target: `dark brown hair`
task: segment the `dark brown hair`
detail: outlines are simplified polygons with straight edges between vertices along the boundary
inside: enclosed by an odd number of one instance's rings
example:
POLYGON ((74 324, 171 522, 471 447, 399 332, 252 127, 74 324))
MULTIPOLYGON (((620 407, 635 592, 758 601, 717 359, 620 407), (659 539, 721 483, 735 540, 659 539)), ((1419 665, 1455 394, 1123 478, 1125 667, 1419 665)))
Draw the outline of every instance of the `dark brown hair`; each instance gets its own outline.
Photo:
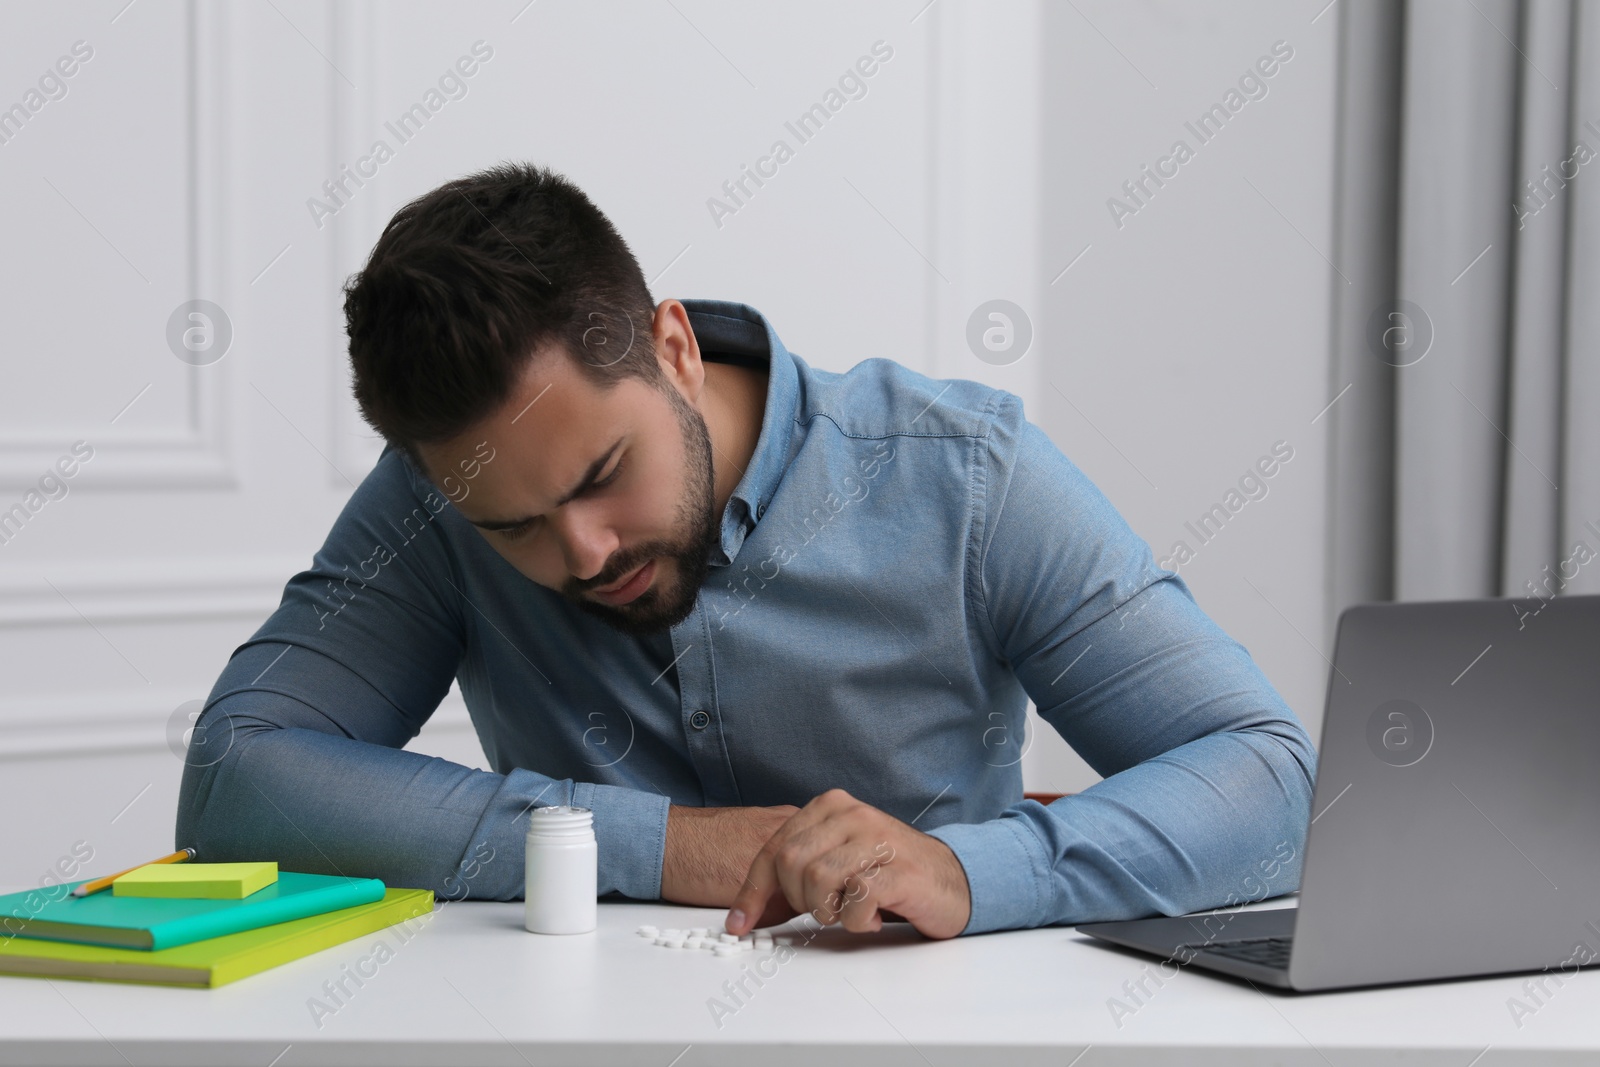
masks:
POLYGON ((521 163, 504 163, 447 183, 404 205, 389 222, 364 266, 342 288, 355 395, 365 421, 416 462, 416 445, 453 438, 502 405, 537 348, 559 346, 590 381, 606 389, 631 376, 658 386, 664 381, 652 346, 653 301, 639 265, 617 230, 577 186, 549 169, 521 163))

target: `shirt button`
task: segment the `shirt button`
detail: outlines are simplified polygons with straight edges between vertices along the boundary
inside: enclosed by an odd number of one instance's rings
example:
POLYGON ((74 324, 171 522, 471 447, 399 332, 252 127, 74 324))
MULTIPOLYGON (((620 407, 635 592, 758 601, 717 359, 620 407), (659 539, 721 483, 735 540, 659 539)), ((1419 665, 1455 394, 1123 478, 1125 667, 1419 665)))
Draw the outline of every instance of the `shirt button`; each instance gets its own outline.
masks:
POLYGON ((756 508, 756 516, 758 519, 763 516, 766 509, 766 502, 760 502, 756 508))
POLYGON ((705 710, 696 710, 690 717, 690 723, 693 728, 697 730, 704 730, 709 724, 710 720, 710 716, 705 710))

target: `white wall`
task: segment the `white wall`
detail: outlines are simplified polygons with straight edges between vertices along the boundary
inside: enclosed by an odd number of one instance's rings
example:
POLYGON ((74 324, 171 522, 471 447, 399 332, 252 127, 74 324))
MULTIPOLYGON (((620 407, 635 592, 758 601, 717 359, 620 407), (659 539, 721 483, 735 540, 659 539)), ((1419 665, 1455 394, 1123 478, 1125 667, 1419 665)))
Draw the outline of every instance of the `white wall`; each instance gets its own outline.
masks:
MULTIPOLYGON (((1309 723, 1320 709, 1321 660, 1245 580, 1320 645, 1322 441, 1309 420, 1325 402, 1328 269, 1311 244, 1328 253, 1334 20, 1233 2, 1200 17, 1183 4, 1126 10, 1107 4, 959 3, 810 4, 785 10, 719 1, 598 5, 220 4, 110 3, 11 11, 0 44, 0 107, 19 99, 79 39, 95 53, 0 149, 8 238, 0 248, 0 507, 9 507, 78 439, 95 455, 0 551, 0 806, 12 814, 0 882, 32 882, 80 838, 95 846, 97 870, 129 865, 169 850, 181 759, 170 746, 185 702, 203 697, 233 648, 272 610, 285 579, 305 564, 378 448, 348 399, 339 291, 397 205, 444 180, 510 157, 550 164, 580 183, 626 234, 658 296, 742 299, 767 313, 792 351, 828 370, 885 354, 934 376, 976 378, 1010 389, 1154 545, 1163 548, 1277 438, 1293 442, 1297 458, 1184 572, 1206 608, 1247 645, 1309 723), (1295 60, 1138 216, 1116 230, 1103 203, 1279 37, 1294 43, 1295 60), (760 154, 880 38, 895 54, 811 142, 719 227, 706 202, 760 154), (965 342, 968 315, 994 297, 1022 306, 1035 332, 1028 355, 1008 366, 979 361, 965 342), (234 330, 227 355, 205 367, 179 362, 165 339, 170 314, 194 297, 221 305, 234 330), (406 145, 384 129, 480 39, 494 54, 406 145), (318 227, 306 203, 383 137, 395 156, 318 227)), ((1093 779, 1057 739, 1040 734, 1024 765, 1030 788, 1075 789, 1093 779)), ((484 761, 455 696, 412 746, 475 766, 484 761)))
MULTIPOLYGON (((1317 739, 1332 639, 1323 632, 1327 418, 1316 419, 1333 395, 1328 377, 1331 270, 1337 7, 1317 17, 1325 2, 1116 3, 1082 0, 1072 5, 1045 4, 1042 255, 1045 287, 1041 404, 1032 417, 1099 486, 1162 560, 1181 539, 1196 553, 1180 570, 1202 608, 1247 648, 1317 739), (1186 530, 1281 439, 1295 454, 1266 484, 1267 496, 1244 504, 1206 545, 1186 530), (1281 39, 1294 53, 1206 144, 1187 129, 1281 39), (1182 140, 1194 155, 1138 205, 1121 190, 1182 140), (1138 210, 1131 216, 1107 208, 1114 196, 1138 210)), ((1047 727, 1039 732, 1031 785, 1069 792, 1096 778, 1047 727)))

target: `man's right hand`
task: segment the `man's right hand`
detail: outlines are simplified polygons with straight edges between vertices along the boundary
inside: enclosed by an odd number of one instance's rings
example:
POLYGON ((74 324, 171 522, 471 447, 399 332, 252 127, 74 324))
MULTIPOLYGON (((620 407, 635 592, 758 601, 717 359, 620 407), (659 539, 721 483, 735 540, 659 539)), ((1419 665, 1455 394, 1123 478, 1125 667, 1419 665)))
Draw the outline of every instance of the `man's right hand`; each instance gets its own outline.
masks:
MULTIPOLYGON (((741 888, 762 845, 800 809, 792 805, 765 807, 700 807, 672 805, 669 809, 661 883, 661 899, 676 903, 712 907, 730 907, 741 888)), ((776 894, 759 926, 779 923, 795 914, 781 894, 776 894)))

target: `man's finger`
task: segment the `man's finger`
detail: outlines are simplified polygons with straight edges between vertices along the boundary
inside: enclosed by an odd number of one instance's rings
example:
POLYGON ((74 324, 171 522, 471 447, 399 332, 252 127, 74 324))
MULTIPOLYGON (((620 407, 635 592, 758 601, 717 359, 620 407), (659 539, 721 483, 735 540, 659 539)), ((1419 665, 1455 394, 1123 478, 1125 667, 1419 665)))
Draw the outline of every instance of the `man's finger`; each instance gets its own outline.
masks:
POLYGON ((798 895, 798 885, 788 886, 780 875, 775 860, 779 848, 798 834, 803 833, 812 826, 828 819, 835 799, 824 793, 796 811, 769 838, 758 852, 740 892, 736 895, 725 923, 728 932, 742 935, 752 929, 759 920, 775 889, 781 889, 785 898, 796 913, 804 910, 803 898, 798 895))
POLYGON ((791 816, 763 845, 752 864, 750 872, 730 908, 724 927, 730 932, 742 935, 754 927, 769 904, 774 888, 780 889, 791 907, 798 913, 808 909, 801 871, 812 859, 846 843, 850 836, 845 814, 860 804, 848 794, 836 789, 817 796, 791 816))
POLYGON ((779 886, 775 871, 775 863, 771 840, 758 851, 745 880, 735 897, 724 923, 725 931, 742 936, 753 928, 767 908, 770 899, 779 886))
POLYGON ((881 928, 883 921, 878 908, 875 880, 857 871, 848 878, 844 894, 844 901, 838 916, 840 924, 847 930, 857 933, 875 931, 881 928))
POLYGON ((868 852, 865 839, 857 839, 839 853, 846 865, 839 875, 842 883, 835 919, 848 930, 855 932, 875 931, 881 927, 884 920, 880 912, 880 902, 885 901, 885 891, 889 888, 891 876, 887 873, 875 851, 868 852))
POLYGON ((823 926, 830 925, 838 920, 839 914, 845 902, 845 878, 850 872, 847 850, 842 849, 810 860, 800 869, 801 891, 805 909, 823 926))
POLYGON ((780 913, 793 910, 784 906, 787 901, 773 901, 774 891, 780 888, 773 869, 772 858, 776 844, 784 838, 804 809, 788 806, 790 811, 785 820, 766 840, 758 851, 725 919, 724 928, 729 932, 742 935, 759 923, 767 913, 780 913))
MULTIPOLYGON (((823 925, 841 921, 850 902, 861 898, 881 869, 881 863, 870 843, 878 837, 866 826, 859 825, 860 820, 841 816, 830 821, 826 828, 832 832, 826 836, 819 833, 813 838, 826 849, 820 850, 801 868, 807 909, 815 914, 823 925), (858 824, 852 828, 845 825, 851 822, 858 824)), ((851 929, 866 929, 871 923, 870 915, 863 923, 851 929)), ((784 853, 780 850, 778 868, 782 878, 784 853)), ((856 914, 860 909, 853 909, 849 914, 856 914)))
POLYGON ((802 825, 785 834, 775 853, 775 873, 787 899, 797 912, 806 911, 814 912, 831 891, 839 887, 848 871, 848 855, 851 850, 851 834, 842 817, 834 816, 808 826, 802 825), (806 872, 820 862, 830 868, 817 887, 811 884, 806 872))

